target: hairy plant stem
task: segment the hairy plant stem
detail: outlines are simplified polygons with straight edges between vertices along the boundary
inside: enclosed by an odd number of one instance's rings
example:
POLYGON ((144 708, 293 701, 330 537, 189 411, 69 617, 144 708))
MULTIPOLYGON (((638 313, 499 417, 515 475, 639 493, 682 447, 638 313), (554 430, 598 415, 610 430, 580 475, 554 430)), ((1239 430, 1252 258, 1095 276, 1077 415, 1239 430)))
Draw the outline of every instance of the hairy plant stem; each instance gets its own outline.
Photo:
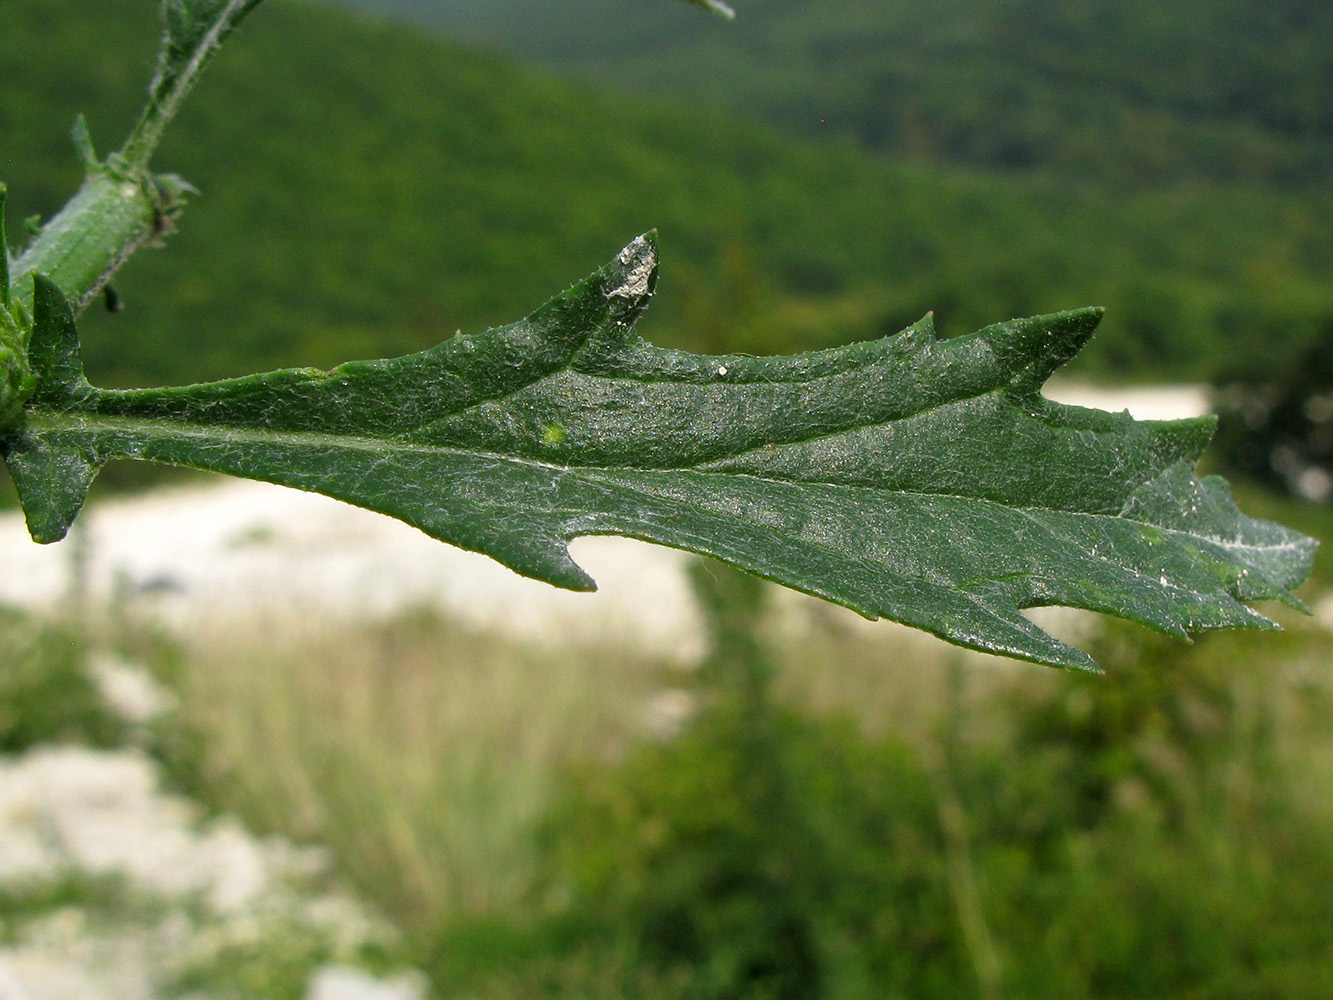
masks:
POLYGON ((153 175, 148 166, 165 130, 223 40, 261 0, 222 0, 210 10, 190 7, 177 0, 164 0, 162 10, 165 30, 146 108, 120 151, 99 162, 82 118, 75 123, 73 138, 87 172, 82 186, 11 264, 3 230, 3 190, 0 186, 0 249, 4 250, 0 275, 0 430, 19 420, 35 384, 26 354, 32 326, 35 275, 45 275, 80 313, 135 251, 169 233, 190 186, 173 175, 153 175))
POLYGON ((144 112, 119 152, 98 163, 81 121, 75 128, 75 142, 83 156, 88 173, 80 190, 45 226, 14 263, 12 279, 13 297, 31 313, 33 292, 30 276, 39 273, 51 279, 74 305, 76 313, 84 309, 135 251, 170 232, 190 186, 174 176, 152 174, 148 166, 165 130, 223 40, 261 0, 227 0, 198 24, 188 24, 188 44, 182 45, 174 18, 188 16, 165 4, 163 10, 167 25, 159 56, 158 68, 144 112))
POLYGON ((80 190, 45 226, 13 264, 13 297, 32 313, 33 286, 29 276, 39 273, 50 277, 80 312, 130 256, 148 241, 168 231, 175 207, 151 176, 122 173, 105 164, 88 174, 80 190))
POLYGON ((170 23, 171 13, 164 5, 164 15, 168 20, 168 28, 159 57, 159 68, 143 113, 118 155, 127 170, 136 173, 145 173, 166 127, 175 116, 183 102, 195 85, 204 68, 219 48, 222 42, 246 14, 259 5, 262 0, 227 0, 193 41, 184 60, 172 59, 173 38, 170 23))

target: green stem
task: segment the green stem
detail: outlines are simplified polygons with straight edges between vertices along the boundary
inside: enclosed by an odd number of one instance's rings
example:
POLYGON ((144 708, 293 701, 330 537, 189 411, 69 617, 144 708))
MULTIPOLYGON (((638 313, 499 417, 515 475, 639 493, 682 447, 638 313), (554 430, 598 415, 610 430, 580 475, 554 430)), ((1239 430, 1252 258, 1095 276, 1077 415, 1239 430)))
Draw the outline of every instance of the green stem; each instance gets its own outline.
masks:
POLYGON ((13 296, 31 314, 33 287, 30 276, 36 272, 48 276, 81 311, 133 252, 168 229, 172 207, 167 199, 148 176, 136 177, 103 167, 89 173, 79 191, 42 229, 13 265, 13 296))
POLYGON ((32 304, 32 273, 42 273, 53 281, 80 312, 97 295, 125 261, 143 245, 168 233, 188 186, 174 177, 152 175, 148 166, 166 128, 229 32, 262 0, 216 0, 193 9, 177 0, 164 0, 165 31, 156 72, 144 112, 120 151, 98 164, 83 126, 76 126, 76 142, 83 153, 88 171, 83 187, 41 231, 13 265, 13 296, 30 313, 32 304))
POLYGON ((5 205, 7 190, 0 182, 0 429, 12 423, 36 384, 27 361, 28 313, 14 301, 11 294, 8 249, 4 223, 5 205))
POLYGON ((205 67, 222 43, 244 16, 257 6, 261 0, 227 0, 201 31, 190 40, 185 52, 173 52, 172 47, 177 40, 173 35, 170 10, 165 11, 168 23, 157 74, 150 92, 150 98, 141 117, 117 156, 129 172, 145 173, 166 127, 175 116, 205 67))

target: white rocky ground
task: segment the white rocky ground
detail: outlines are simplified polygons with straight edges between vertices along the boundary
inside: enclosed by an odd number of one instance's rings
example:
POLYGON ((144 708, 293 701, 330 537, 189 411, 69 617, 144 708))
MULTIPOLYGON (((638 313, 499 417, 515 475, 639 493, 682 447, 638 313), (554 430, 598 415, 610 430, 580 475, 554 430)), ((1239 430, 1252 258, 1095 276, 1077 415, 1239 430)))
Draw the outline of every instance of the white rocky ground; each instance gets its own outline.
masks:
MULTIPOLYGON (((243 964, 258 976, 308 955, 305 1000, 424 1000, 424 980, 411 973, 380 980, 351 964, 370 947, 381 952, 394 945, 395 930, 343 893, 328 888, 329 857, 319 848, 299 847, 279 837, 258 838, 230 815, 205 819, 194 802, 162 791, 159 764, 137 749, 104 750, 46 744, 16 757, 0 757, 0 891, 8 900, 0 948, 0 1000, 212 1000, 207 987, 243 964)), ((174 707, 174 700, 140 667, 119 657, 94 656, 87 665, 111 708, 133 726, 146 726, 174 707)))
POLYGON ((314 494, 258 483, 221 479, 215 482, 105 502, 88 509, 65 541, 45 547, 31 543, 19 514, 0 515, 0 603, 36 609, 56 607, 78 584, 93 602, 125 601, 133 609, 175 624, 218 618, 249 619, 281 608, 284 614, 374 620, 412 609, 439 608, 475 626, 525 638, 559 637, 575 642, 615 633, 651 650, 680 651, 697 629, 682 570, 685 554, 615 538, 579 539, 574 553, 601 584, 597 596, 564 591, 516 575, 489 558, 443 545, 400 522, 314 494))
MULTIPOLYGON (((256 838, 229 816, 203 822, 194 804, 160 790, 157 764, 136 750, 101 751, 69 746, 46 746, 0 762, 0 890, 35 901, 61 890, 61 897, 50 905, 30 904, 4 928, 6 943, 0 950, 0 1000, 159 1000, 170 985, 193 976, 205 983, 239 959, 262 965, 265 947, 307 949, 350 962, 368 945, 392 943, 393 929, 369 916, 351 897, 318 888, 328 860, 318 849, 298 848, 279 838, 256 838)), ((412 976, 382 982, 350 966, 330 965, 316 970, 308 982, 307 1000, 422 1000, 423 985, 412 976)))

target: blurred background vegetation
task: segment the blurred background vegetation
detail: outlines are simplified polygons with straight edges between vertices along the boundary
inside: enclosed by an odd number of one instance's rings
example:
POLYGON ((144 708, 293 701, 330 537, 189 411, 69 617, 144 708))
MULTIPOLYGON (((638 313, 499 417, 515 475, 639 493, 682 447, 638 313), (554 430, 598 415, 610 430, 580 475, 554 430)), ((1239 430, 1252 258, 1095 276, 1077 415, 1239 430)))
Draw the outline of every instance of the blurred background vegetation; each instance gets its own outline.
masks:
MULTIPOLYGON (((1004 317, 1092 304, 1109 306, 1105 330, 1075 363, 1081 375, 1196 380, 1232 370, 1241 356, 1264 368, 1328 332, 1333 271, 1333 127, 1328 118, 1333 17, 1324 5, 1213 0, 1186 8, 1164 2, 1047 4, 756 0, 732 26, 681 5, 625 0, 402 4, 444 30, 471 12, 501 42, 585 72, 577 83, 403 27, 285 0, 250 20, 175 125, 157 162, 202 189, 169 253, 144 255, 120 281, 127 313, 88 323, 89 365, 102 379, 122 384, 235 374, 261 364, 321 364, 431 344, 456 331, 514 319, 605 260, 646 227, 662 231, 663 282, 648 323, 654 338, 683 346, 763 352, 809 348, 896 331, 932 308, 946 332, 962 333, 1004 317)), ((139 106, 157 29, 143 2, 9 0, 0 14, 0 120, 13 240, 29 215, 53 213, 79 182, 67 135, 74 113, 85 112, 103 148, 120 141, 139 106)))
MULTIPOLYGON (((157 162, 201 188, 166 252, 140 254, 117 282, 125 312, 90 311, 83 324, 90 375, 108 386, 162 383, 403 352, 522 315, 651 226, 663 235, 663 279, 643 332, 658 342, 711 351, 787 352, 891 333, 932 309, 946 334, 1014 316, 1095 303, 1110 308, 1104 328, 1071 372, 1097 382, 1210 381, 1225 415, 1213 461, 1239 477, 1244 507, 1328 539, 1333 421, 1333 6, 1309 2, 1087 0, 1051 5, 1019 0, 746 0, 734 26, 658 0, 342 0, 341 6, 274 0, 244 26, 170 134, 157 162), (368 9, 418 22, 367 20, 368 9)), ((400 925, 440 997, 749 1000, 963 997, 1307 997, 1333 995, 1333 777, 1328 632, 1300 618, 1281 636, 1213 636, 1187 647, 1117 625, 1086 626, 1106 680, 975 658, 883 625, 866 629, 836 613, 796 615, 766 587, 709 565, 694 580, 710 631, 709 654, 689 675, 624 647, 539 651, 418 613, 375 628, 275 621, 249 631, 203 621, 189 642, 116 614, 48 625, 15 612, 0 620, 0 745, 8 754, 53 738, 113 746, 127 737, 100 705, 80 664, 92 644, 145 661, 180 701, 149 742, 179 788, 262 829, 329 844, 344 875, 400 925)), ((9 186, 9 238, 20 241, 25 217, 52 214, 79 184, 68 125, 82 111, 103 148, 119 142, 140 105, 157 31, 149 0, 6 0, 0 7, 0 173, 9 186)), ((1331 578, 1322 553, 1311 600, 1331 578)))
MULTIPOLYGON (((411 611, 380 625, 335 627, 280 614, 249 627, 201 616, 185 637, 169 635, 123 608, 47 625, 12 613, 0 622, 0 641, 10 661, 0 693, 7 753, 54 740, 113 747, 121 739, 79 664, 94 649, 148 666, 177 704, 133 740, 158 760, 171 788, 262 831, 331 847, 339 876, 404 932, 397 956, 427 971, 436 997, 775 1000, 968 997, 1307 998, 1333 990, 1333 743, 1329 632, 1293 615, 1284 634, 1210 636, 1190 647, 1125 625, 1075 622, 1110 676, 1073 675, 956 650, 921 634, 841 613, 708 562, 697 564, 693 582, 708 630, 708 652, 696 669, 654 660, 611 639, 595 647, 541 649, 473 631, 451 618, 411 611)), ((290 973, 262 990, 208 996, 301 1000, 302 977, 290 973)), ((250 961, 304 969, 306 954, 259 955, 250 961)), ((91 905, 68 889, 63 904, 91 905)))

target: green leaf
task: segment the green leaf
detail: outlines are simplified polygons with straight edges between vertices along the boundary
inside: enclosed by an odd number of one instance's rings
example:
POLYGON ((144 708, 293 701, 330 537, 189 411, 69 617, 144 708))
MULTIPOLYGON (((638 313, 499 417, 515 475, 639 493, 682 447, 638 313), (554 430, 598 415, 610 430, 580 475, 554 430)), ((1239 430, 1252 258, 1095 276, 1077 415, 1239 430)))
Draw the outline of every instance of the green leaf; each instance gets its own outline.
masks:
POLYGON ((1122 616, 1172 634, 1226 627, 1276 628, 1241 601, 1273 598, 1300 606, 1290 592, 1309 573, 1314 541, 1280 526, 1244 517, 1219 479, 1198 480, 1191 471, 1212 430, 1211 419, 1157 422, 1055 404, 1040 396, 1040 386, 1090 338, 1101 312, 1085 310, 999 324, 969 336, 938 341, 928 318, 896 336, 822 352, 778 358, 700 356, 651 346, 632 331, 657 279, 653 236, 631 242, 614 261, 522 321, 398 359, 352 363, 328 371, 288 370, 181 388, 107 392, 84 380, 73 316, 56 286, 39 280, 30 362, 41 378, 20 426, 1 443, 33 534, 41 542, 64 535, 97 471, 109 458, 128 457, 209 469, 317 491, 400 518, 440 539, 488 554, 521 573, 575 590, 594 587, 567 552, 567 540, 585 534, 620 534, 703 553, 860 611, 917 626, 962 645, 1058 666, 1096 669, 1090 658, 1032 625, 1019 609, 1058 603, 1122 616))

